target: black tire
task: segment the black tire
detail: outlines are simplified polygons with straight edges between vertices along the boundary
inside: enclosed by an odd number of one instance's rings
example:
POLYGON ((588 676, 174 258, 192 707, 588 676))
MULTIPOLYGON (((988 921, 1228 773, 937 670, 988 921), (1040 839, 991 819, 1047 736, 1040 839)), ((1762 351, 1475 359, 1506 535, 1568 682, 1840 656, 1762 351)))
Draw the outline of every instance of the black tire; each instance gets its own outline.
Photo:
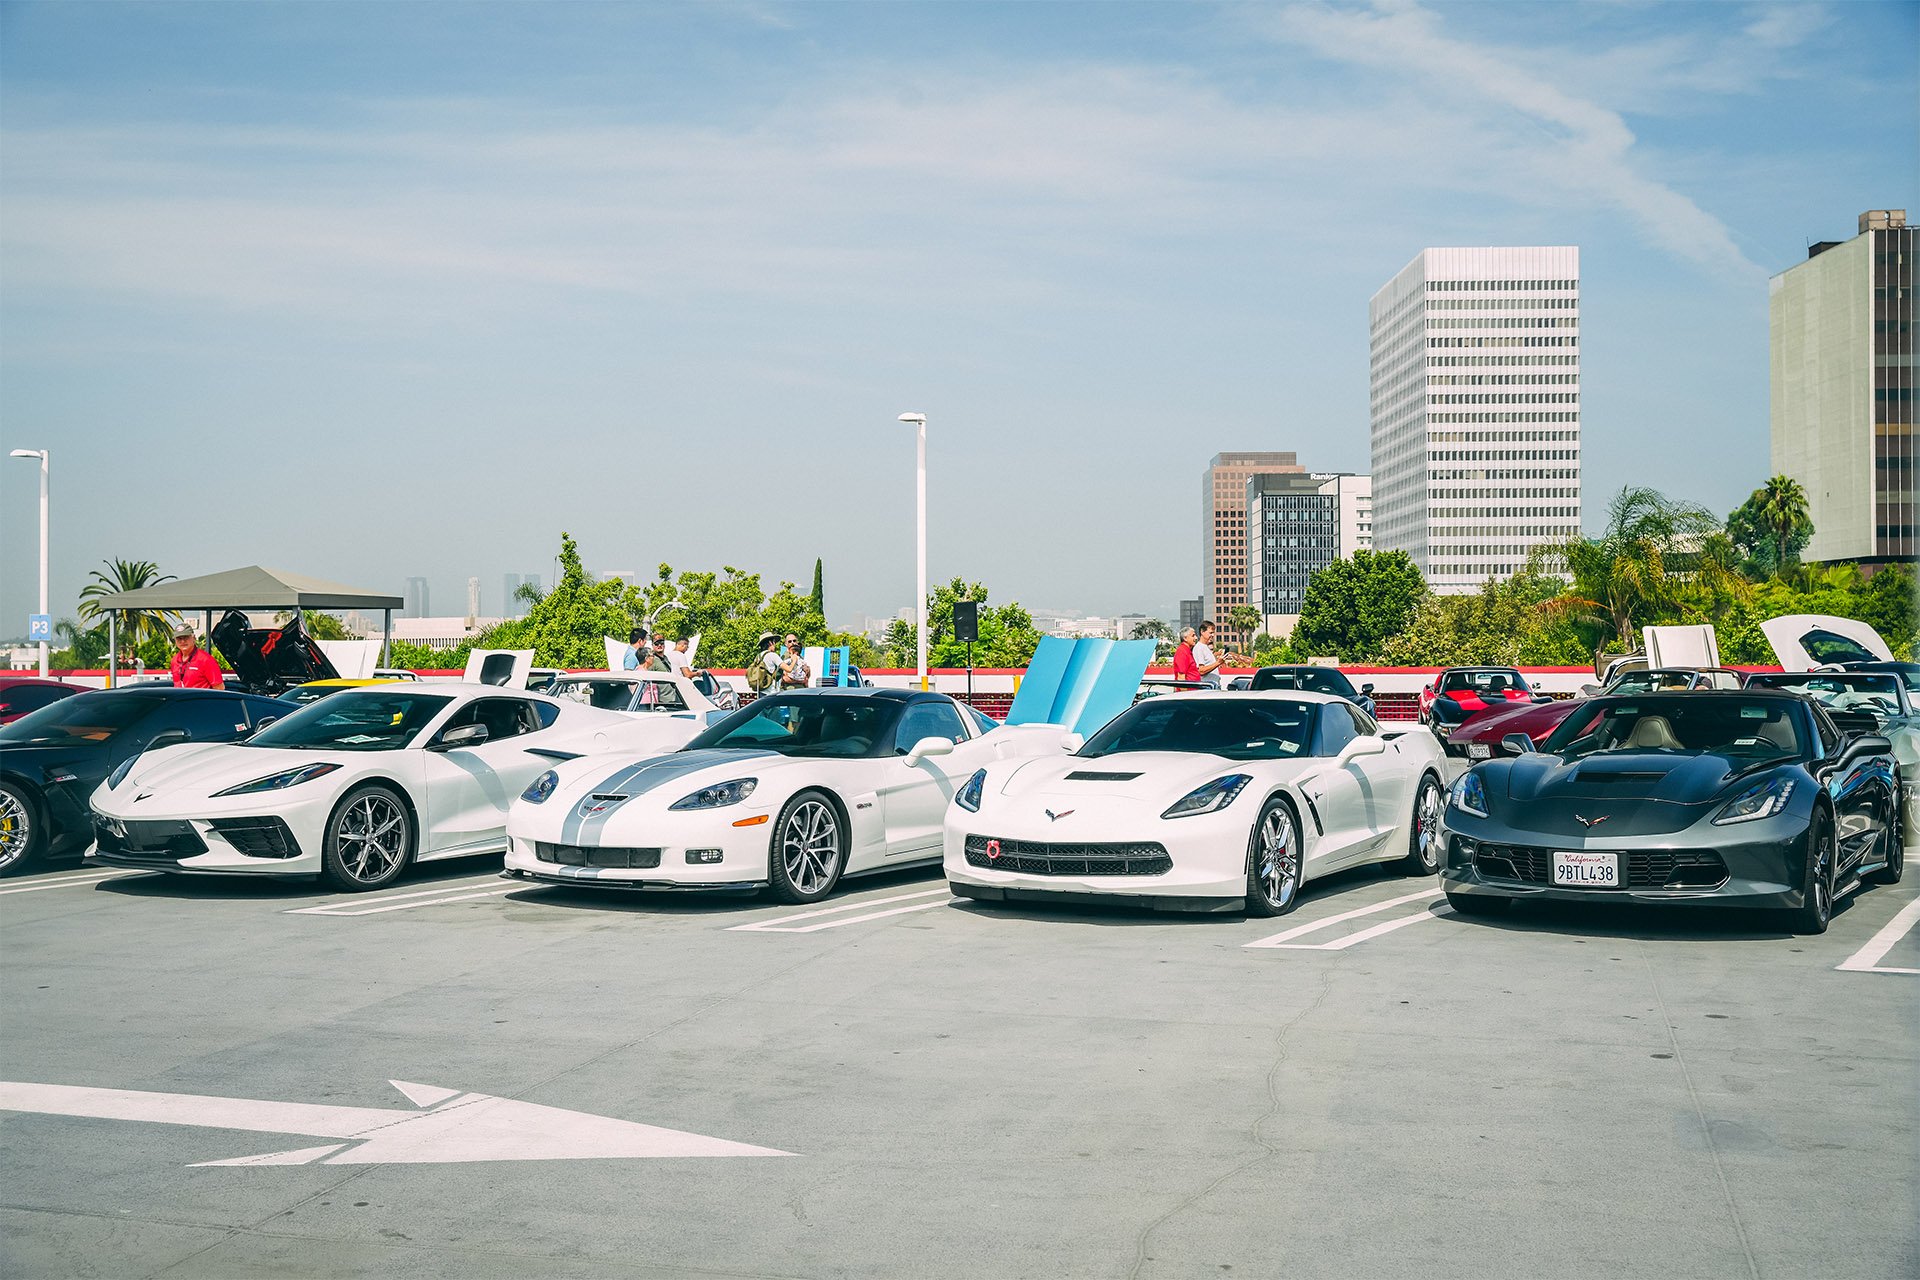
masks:
POLYGON ((1445 896, 1449 905, 1457 914, 1484 918, 1504 915, 1512 905, 1513 899, 1484 895, 1457 894, 1448 891, 1445 896))
POLYGON ((769 840, 769 884, 775 896, 785 903, 804 904, 820 901, 833 892, 845 866, 849 838, 838 809, 827 795, 815 789, 796 793, 781 810, 769 840))
POLYGON ((1298 818, 1284 798, 1275 795, 1264 805, 1250 833, 1247 862, 1246 914, 1251 917, 1271 918, 1286 914, 1297 907, 1302 880, 1303 864, 1298 818))
POLYGON ((1432 774, 1425 774, 1419 783, 1411 810, 1408 852, 1405 857, 1392 865, 1406 876, 1426 876, 1438 874, 1442 859, 1442 847, 1440 839, 1441 819, 1444 807, 1444 797, 1438 781, 1432 774))
POLYGON ((1805 873, 1803 883, 1803 905, 1789 912, 1789 927, 1798 935, 1820 935, 1826 932, 1831 919, 1835 871, 1835 851, 1832 820, 1824 808, 1816 808, 1808 829, 1805 873))
POLYGON ((47 844, 43 811, 31 789, 19 782, 0 781, 0 877, 17 874, 39 860, 47 844))
POLYGON ((412 817, 403 799, 387 785, 369 784, 354 788, 341 799, 330 816, 323 842, 322 880, 344 892, 363 892, 383 887, 397 879, 411 862, 416 848, 416 834, 412 817))
POLYGON ((1887 829, 1883 837, 1887 842, 1887 853, 1885 866, 1870 877, 1872 883, 1879 885, 1895 885, 1902 880, 1904 868, 1904 847, 1906 836, 1903 818, 1904 812, 1903 804, 1896 781, 1896 793, 1892 805, 1887 829))

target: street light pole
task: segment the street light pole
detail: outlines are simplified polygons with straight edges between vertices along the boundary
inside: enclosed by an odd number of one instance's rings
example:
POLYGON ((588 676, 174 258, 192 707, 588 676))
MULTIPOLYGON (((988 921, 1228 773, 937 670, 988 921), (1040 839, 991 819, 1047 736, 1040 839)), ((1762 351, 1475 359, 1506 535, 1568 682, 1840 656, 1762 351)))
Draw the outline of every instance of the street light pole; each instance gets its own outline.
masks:
MULTIPOLYGON (((49 615, 49 565, 48 550, 49 528, 49 450, 12 450, 10 456, 18 458, 37 458, 40 464, 39 551, 39 599, 38 612, 42 615, 49 615)), ((39 644, 39 674, 43 679, 49 675, 50 645, 44 638, 39 644)))
POLYGON ((919 688, 925 690, 928 686, 927 590, 926 547, 927 532, 926 509, 926 416, 921 413, 907 413, 899 416, 899 422, 914 424, 917 429, 917 592, 915 605, 917 678, 919 688))

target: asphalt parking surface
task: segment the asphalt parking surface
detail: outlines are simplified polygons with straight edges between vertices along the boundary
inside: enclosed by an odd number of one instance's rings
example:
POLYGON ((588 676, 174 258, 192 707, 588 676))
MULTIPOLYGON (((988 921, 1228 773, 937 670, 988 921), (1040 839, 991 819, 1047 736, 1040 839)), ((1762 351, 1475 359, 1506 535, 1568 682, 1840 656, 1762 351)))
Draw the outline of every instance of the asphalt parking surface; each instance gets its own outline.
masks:
MULTIPOLYGON (((431 869, 376 895, 344 897, 310 886, 70 869, 0 883, 1 1069, 15 1109, 0 1114, 0 1271, 10 1277, 394 1274, 425 1276, 1777 1277, 1915 1275, 1920 943, 1914 881, 1856 896, 1817 939, 1736 913, 1528 909, 1491 924, 1446 914, 1436 883, 1355 872, 1310 886, 1298 911, 1281 921, 961 904, 930 871, 860 881, 819 909, 750 898, 636 897, 512 884, 492 876, 498 859, 431 869), (324 1108, 384 1109, 400 1122, 471 1091, 792 1154, 445 1161, 432 1150, 360 1164, 324 1108), (227 1122, 210 1097, 305 1104, 317 1120, 227 1122), (43 1106, 18 1083, 94 1090, 70 1108, 43 1106), (290 1151, 305 1163, 214 1165, 290 1151)), ((572 1141, 563 1117, 540 1140, 572 1141)))

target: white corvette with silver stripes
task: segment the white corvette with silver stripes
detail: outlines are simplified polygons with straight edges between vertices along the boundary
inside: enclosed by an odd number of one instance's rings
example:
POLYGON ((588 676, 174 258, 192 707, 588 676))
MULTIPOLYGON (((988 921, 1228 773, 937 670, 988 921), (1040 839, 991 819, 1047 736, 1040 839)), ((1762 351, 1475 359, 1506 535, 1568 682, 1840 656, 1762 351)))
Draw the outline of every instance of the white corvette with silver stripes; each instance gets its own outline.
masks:
POLYGON ((1074 754, 986 766, 963 785, 945 823, 945 872, 956 895, 989 900, 1131 900, 1163 910, 1234 910, 1268 917, 1291 911, 1306 880, 1356 865, 1392 861, 1411 875, 1438 872, 1443 766, 1439 745, 1428 732, 1382 733, 1369 714, 1340 697, 1302 692, 1194 692, 1140 702, 1099 730, 1074 754))
POLYGON ((786 902, 814 902, 828 895, 841 878, 940 858, 942 817, 959 784, 983 765, 1017 755, 1058 754, 1070 737, 1060 725, 1000 726, 943 694, 894 688, 807 689, 758 700, 712 727, 677 753, 596 755, 562 762, 533 782, 508 815, 507 876, 535 881, 628 888, 742 888, 769 885, 786 902))
POLYGON ((98 862, 166 872, 319 876, 339 889, 355 891, 384 887, 411 863, 502 850, 507 807, 550 763, 542 744, 592 733, 597 725, 620 733, 634 717, 492 684, 406 682, 349 689, 303 706, 239 743, 179 745, 140 755, 113 773, 92 795, 98 862))

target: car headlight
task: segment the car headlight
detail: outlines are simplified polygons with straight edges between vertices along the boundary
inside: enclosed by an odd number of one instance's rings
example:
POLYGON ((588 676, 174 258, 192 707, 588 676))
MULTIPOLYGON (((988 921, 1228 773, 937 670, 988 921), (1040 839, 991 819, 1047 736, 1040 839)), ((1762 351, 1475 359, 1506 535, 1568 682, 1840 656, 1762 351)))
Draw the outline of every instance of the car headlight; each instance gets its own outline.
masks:
POLYGON ((1213 780, 1195 789, 1177 801, 1161 814, 1162 818, 1174 818, 1216 812, 1227 807, 1251 780, 1250 775, 1234 774, 1213 780))
POLYGON ((1789 779, 1777 777, 1747 789, 1725 806, 1713 820, 1714 824, 1730 824, 1767 818, 1784 811, 1795 789, 1795 783, 1789 779))
POLYGON ((970 812, 977 812, 981 804, 986 776, 985 768, 976 771, 956 795, 954 800, 961 808, 970 812))
POLYGON ((707 809, 735 805, 750 797, 757 785, 757 779, 747 778, 728 781, 703 788, 673 803, 668 809, 676 811, 707 809))
POLYGON ((339 764, 327 763, 317 763, 285 771, 244 783, 213 793, 215 797, 221 797, 282 790, 331 773, 340 768, 339 764))
POLYGON ((120 783, 126 779, 139 757, 131 756, 113 769, 107 780, 107 788, 111 790, 118 787, 120 783))
POLYGON ((1490 816, 1486 791, 1480 776, 1476 771, 1469 771, 1461 776, 1452 787, 1449 798, 1452 806, 1467 814, 1483 818, 1490 816))
POLYGON ((551 797, 558 785, 558 776, 556 771, 550 769, 542 773, 523 791, 521 799, 532 804, 541 804, 551 797))

